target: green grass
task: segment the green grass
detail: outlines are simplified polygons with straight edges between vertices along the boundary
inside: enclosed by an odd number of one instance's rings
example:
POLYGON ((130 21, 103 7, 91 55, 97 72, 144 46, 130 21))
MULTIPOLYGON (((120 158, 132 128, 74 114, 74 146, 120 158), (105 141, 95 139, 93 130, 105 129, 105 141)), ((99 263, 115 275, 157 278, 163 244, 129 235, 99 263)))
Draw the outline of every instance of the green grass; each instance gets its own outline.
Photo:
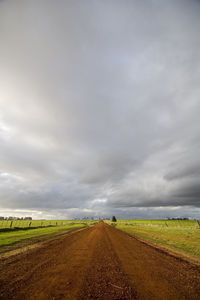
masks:
POLYGON ((9 221, 4 220, 2 221, 0 221, 0 230, 6 228, 24 228, 29 227, 33 228, 37 227, 56 226, 62 226, 66 225, 70 223, 78 223, 83 222, 81 223, 88 222, 92 222, 94 221, 86 220, 19 220, 13 221, 7 220, 9 221))
POLYGON ((54 235, 65 231, 82 228, 84 227, 93 225, 96 222, 92 221, 88 221, 82 220, 84 221, 79 221, 75 220, 77 221, 59 221, 60 225, 54 226, 53 224, 51 225, 46 222, 46 227, 39 227, 40 226, 37 222, 39 221, 34 221, 36 226, 30 228, 26 226, 25 227, 26 223, 24 223, 24 227, 21 227, 21 229, 17 228, 17 229, 6 227, 2 227, 2 231, 0 231, 0 247, 13 245, 14 244, 25 241, 31 240, 38 240, 38 238, 41 238, 50 235, 54 235))
POLYGON ((200 229, 197 221, 193 220, 118 220, 116 224, 115 223, 116 228, 120 229, 130 234, 144 239, 154 243, 160 245, 170 248, 188 255, 192 257, 200 258, 200 229))

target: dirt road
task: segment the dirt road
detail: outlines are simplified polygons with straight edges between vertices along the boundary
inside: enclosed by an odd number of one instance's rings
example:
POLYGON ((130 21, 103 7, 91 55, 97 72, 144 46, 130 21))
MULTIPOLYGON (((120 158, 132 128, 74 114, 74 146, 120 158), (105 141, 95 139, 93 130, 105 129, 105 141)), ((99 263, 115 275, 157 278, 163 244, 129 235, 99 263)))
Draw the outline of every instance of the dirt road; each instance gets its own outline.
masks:
POLYGON ((39 247, 23 253, 4 259, 0 259, 0 299, 10 300, 11 299, 57 299, 80 299, 78 300, 87 299, 156 299, 177 299, 200 299, 200 267, 191 264, 164 253, 142 243, 122 232, 102 222, 92 227, 76 232, 70 235, 62 236, 39 247))

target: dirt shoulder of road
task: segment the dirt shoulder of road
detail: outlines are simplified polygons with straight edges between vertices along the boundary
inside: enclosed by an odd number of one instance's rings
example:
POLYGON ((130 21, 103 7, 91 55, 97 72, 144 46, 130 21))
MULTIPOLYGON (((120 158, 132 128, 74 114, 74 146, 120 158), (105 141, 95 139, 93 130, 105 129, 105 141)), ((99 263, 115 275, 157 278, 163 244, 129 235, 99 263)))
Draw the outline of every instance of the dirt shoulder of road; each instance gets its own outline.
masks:
POLYGON ((148 240, 134 235, 115 227, 116 229, 125 233, 132 238, 148 246, 153 248, 162 253, 164 253, 177 259, 188 262, 189 263, 198 266, 200 266, 200 259, 197 258, 193 256, 179 251, 163 245, 154 243, 148 240))

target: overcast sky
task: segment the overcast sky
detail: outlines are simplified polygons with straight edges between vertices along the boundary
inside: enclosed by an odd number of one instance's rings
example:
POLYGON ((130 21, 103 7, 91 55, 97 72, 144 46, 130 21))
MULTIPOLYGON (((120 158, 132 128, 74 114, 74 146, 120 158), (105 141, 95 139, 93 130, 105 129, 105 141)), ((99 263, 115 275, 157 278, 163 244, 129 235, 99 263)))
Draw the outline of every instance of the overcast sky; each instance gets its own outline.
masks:
POLYGON ((115 215, 121 218, 154 218, 182 216, 200 218, 200 1, 195 0, 34 0, 0 0, 0 215, 31 216, 35 218, 68 218, 88 216, 108 216, 115 215))

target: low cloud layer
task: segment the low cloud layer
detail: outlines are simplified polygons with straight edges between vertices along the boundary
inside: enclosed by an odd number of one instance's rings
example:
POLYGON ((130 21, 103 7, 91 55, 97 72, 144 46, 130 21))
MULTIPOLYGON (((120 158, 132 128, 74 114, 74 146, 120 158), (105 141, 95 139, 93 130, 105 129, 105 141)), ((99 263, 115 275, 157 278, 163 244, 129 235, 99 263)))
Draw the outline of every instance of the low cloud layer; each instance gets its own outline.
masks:
POLYGON ((195 0, 107 1, 97 1, 5 0, 0 2, 0 138, 0 204, 1 214, 29 214, 37 218, 65 218, 88 216, 108 216, 115 214, 122 218, 152 218, 170 216, 189 216, 198 218, 200 210, 200 161, 199 157, 200 139, 199 117, 200 113, 200 51, 200 22, 199 18, 200 2, 195 0))

